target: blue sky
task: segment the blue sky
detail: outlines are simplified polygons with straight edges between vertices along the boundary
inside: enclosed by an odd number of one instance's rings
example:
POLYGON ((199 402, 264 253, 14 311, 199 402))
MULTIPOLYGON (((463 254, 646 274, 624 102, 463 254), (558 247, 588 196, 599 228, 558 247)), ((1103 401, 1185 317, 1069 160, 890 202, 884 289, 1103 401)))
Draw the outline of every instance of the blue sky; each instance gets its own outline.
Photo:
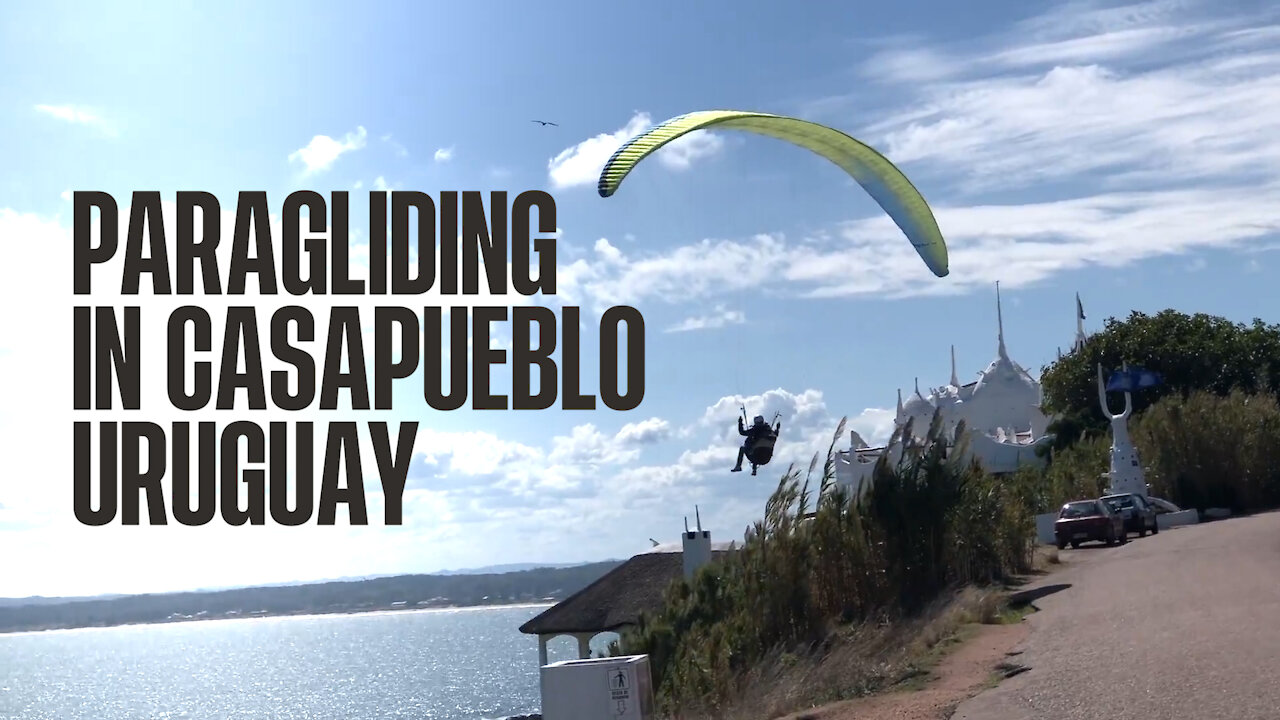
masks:
MULTIPOLYGON (((962 380, 995 356, 995 281, 1001 281, 1009 352, 1033 372, 1072 342, 1076 291, 1095 330, 1106 316, 1166 308, 1276 321, 1275 273, 1280 242, 1280 23, 1261 3, 1156 2, 1134 5, 985 3, 981 8, 917 1, 888 4, 814 3, 797 12, 760 2, 707 2, 638 12, 605 3, 541 3, 535 6, 383 4, 368 12, 333 3, 33 5, 0 10, 0 64, 10 70, 0 91, 0 236, 7 259, 1 266, 0 439, 9 468, 0 479, 0 547, 0 595, 140 592, 534 561, 574 561, 626 556, 675 537, 696 502, 714 538, 735 539, 755 517, 788 460, 806 464, 844 415, 868 441, 888 435, 896 390, 944 383, 954 343, 962 380), (351 190, 353 243, 365 242, 367 190, 551 190, 558 203, 559 295, 533 302, 584 307, 584 348, 595 348, 597 315, 609 305, 632 304, 646 316, 647 394, 632 412, 436 413, 415 404, 408 384, 392 413, 301 414, 287 419, 418 419, 422 424, 401 527, 381 527, 377 475, 366 475, 373 526, 80 528, 70 510, 70 190, 101 189, 125 205, 132 190, 207 189, 232 212, 237 190, 266 190, 274 213, 293 189, 351 190), (783 113, 830 124, 874 145, 902 167, 932 204, 951 253, 951 276, 935 279, 871 199, 831 164, 796 147, 740 133, 699 133, 651 158, 608 200, 597 197, 594 180, 605 159, 626 138, 672 115, 717 107, 783 113), (734 418, 743 401, 751 412, 784 414, 778 459, 758 477, 727 473, 737 451, 734 418)), ((156 350, 171 297, 147 297, 147 333, 156 350)), ((95 303, 118 302, 118 264, 95 274, 95 303)), ((144 406, 157 423, 174 419, 158 394, 144 406)), ((594 381, 595 351, 586 350, 586 387, 594 381)), ((326 297, 306 299, 323 323, 326 297)), ((262 297, 263 314, 290 299, 262 297)), ((419 304, 460 302, 433 294, 419 304)), ((518 297, 468 301, 504 305, 518 297)))

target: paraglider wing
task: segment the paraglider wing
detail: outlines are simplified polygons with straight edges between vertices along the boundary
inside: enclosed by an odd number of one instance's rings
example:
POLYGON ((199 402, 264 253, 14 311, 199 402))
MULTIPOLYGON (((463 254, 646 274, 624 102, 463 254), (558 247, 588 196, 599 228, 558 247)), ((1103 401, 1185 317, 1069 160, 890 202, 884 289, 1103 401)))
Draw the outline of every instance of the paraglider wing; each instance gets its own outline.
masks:
POLYGON ((947 247, 931 210, 923 197, 900 170, 873 148, 835 129, 796 118, 762 113, 723 110, 719 111, 699 111, 671 118, 625 143, 606 163, 598 181, 598 191, 601 197, 608 197, 614 194, 627 174, 644 158, 666 144, 686 134, 711 127, 749 131, 783 140, 806 148, 839 166, 855 179, 894 221, 907 237, 929 269, 939 278, 949 274, 947 247))

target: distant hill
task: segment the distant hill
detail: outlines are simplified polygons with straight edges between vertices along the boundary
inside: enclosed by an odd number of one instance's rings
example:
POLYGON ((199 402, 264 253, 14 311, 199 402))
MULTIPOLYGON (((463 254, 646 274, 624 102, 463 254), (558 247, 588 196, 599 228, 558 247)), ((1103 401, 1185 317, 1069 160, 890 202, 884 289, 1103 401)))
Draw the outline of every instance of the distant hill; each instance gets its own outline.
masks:
POLYGON ((89 600, 110 599, 124 596, 116 594, 111 595, 64 597, 55 597, 33 596, 18 598, 0 598, 0 607, 11 607, 31 605, 49 605, 89 600))
MULTIPOLYGON (((512 563, 486 566, 475 568, 448 570, 441 570, 427 574, 433 576, 441 576, 497 574, 539 569, 570 568, 593 564, 580 563, 512 563)), ((214 586, 197 588, 187 592, 203 593, 254 588, 279 587, 293 587, 338 582, 351 582, 404 576, 392 573, 342 577, 260 584, 251 586, 243 585, 214 586)), ((37 596, 6 598, 0 597, 0 608, 112 599, 130 596, 118 593, 89 596, 59 596, 53 597, 37 596)), ((599 562, 621 562, 613 559, 599 562)))
MULTIPOLYGON (((440 570, 433 574, 442 576, 486 574, 516 572, 547 568, 562 568, 579 567, 585 563, 513 563, 511 564, 485 566, 480 568, 449 570, 440 570)), ((606 562, 615 562, 611 560, 606 562)))
POLYGON ((85 598, 11 598, 0 605, 0 633, 33 630, 276 615, 361 612, 377 610, 477 606, 562 600, 595 580, 622 562, 615 560, 587 564, 556 567, 518 565, 494 567, 519 567, 528 569, 500 572, 462 570, 430 575, 404 575, 347 580, 174 593, 85 598))

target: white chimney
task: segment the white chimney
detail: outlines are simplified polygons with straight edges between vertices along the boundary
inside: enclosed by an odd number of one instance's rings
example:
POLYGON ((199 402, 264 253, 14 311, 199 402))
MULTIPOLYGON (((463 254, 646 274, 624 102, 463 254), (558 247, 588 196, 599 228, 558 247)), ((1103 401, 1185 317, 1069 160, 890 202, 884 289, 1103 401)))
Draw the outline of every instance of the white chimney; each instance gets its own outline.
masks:
POLYGON ((683 548, 682 553, 684 576, 686 580, 691 580, 696 571, 711 561, 711 547, 710 532, 701 528, 699 509, 695 505, 696 530, 690 532, 686 516, 685 521, 685 531, 683 535, 683 548))

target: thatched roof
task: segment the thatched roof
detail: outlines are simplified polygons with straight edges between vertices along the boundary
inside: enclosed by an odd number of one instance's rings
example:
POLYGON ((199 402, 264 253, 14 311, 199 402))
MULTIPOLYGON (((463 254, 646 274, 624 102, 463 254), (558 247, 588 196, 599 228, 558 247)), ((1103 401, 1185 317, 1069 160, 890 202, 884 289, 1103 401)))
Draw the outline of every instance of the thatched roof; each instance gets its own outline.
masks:
MULTIPOLYGON (((591 584, 523 624, 519 629, 522 633, 540 635, 615 631, 625 626, 635 624, 642 612, 651 613, 661 609, 664 593, 672 581, 683 576, 683 554, 679 552, 656 552, 650 551, 635 556, 615 568, 591 584)), ((722 558, 727 550, 712 550, 713 561, 722 558)))

